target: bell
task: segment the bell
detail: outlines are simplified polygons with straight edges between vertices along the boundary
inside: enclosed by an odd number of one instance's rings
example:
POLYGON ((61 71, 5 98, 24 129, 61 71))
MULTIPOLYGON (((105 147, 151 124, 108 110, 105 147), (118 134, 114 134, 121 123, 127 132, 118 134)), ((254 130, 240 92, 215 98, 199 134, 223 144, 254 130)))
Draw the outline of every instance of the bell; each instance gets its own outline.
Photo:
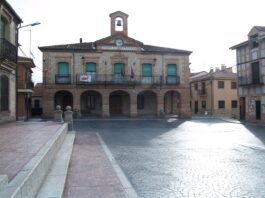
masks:
POLYGON ((121 21, 122 20, 117 20, 117 24, 116 25, 118 26, 122 26, 121 21))

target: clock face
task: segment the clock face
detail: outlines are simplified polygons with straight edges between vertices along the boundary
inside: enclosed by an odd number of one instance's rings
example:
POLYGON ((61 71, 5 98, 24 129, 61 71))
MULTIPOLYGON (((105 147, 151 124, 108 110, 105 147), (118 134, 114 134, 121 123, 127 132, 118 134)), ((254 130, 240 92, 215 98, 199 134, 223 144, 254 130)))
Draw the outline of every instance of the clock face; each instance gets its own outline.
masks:
POLYGON ((123 44, 123 40, 121 38, 117 38, 115 41, 116 46, 122 46, 123 44))

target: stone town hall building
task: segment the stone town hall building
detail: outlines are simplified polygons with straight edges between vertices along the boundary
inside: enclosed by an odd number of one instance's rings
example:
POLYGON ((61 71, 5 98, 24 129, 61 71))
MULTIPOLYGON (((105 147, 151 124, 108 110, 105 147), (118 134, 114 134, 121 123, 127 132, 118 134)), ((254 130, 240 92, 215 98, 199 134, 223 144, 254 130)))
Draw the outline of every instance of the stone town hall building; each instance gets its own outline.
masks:
POLYGON ((90 116, 99 116, 106 117, 118 115, 135 117, 148 115, 157 116, 164 114, 173 114, 182 117, 191 117, 190 104, 189 81, 190 72, 189 67, 189 57, 191 51, 160 47, 145 44, 128 36, 128 15, 122 12, 118 11, 110 14, 111 24, 111 35, 93 42, 85 43, 80 38, 80 43, 39 47, 43 54, 43 81, 44 85, 43 98, 43 117, 51 117, 56 105, 60 105, 65 109, 66 105, 72 106, 75 112, 83 117, 90 116))

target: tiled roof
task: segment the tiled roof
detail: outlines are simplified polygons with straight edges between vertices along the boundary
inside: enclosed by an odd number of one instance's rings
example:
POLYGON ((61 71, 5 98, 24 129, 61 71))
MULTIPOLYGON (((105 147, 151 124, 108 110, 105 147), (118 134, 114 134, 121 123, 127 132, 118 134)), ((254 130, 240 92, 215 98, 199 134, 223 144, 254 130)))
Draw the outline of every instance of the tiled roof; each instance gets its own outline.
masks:
MULTIPOLYGON (((85 42, 83 43, 67 44, 61 45, 57 45, 40 47, 38 48, 42 51, 57 50, 63 50, 67 51, 76 50, 96 50, 95 43, 93 42, 89 42, 85 43, 85 42)), ((143 45, 142 49, 144 53, 145 52, 149 52, 170 53, 177 53, 186 54, 190 54, 192 53, 191 51, 181 50, 177 49, 160 47, 156 46, 148 45, 143 45)))
POLYGON ((217 71, 212 73, 208 73, 204 75, 192 78, 191 77, 191 81, 195 81, 206 80, 213 78, 214 79, 235 79, 237 78, 237 74, 226 70, 219 70, 221 71, 217 71))
POLYGON ((82 43, 66 44, 62 45, 58 45, 46 46, 40 47, 38 48, 42 51, 57 50, 94 50, 96 49, 94 43, 92 42, 84 42, 82 43))
POLYGON ((253 27, 260 31, 265 31, 265 26, 255 26, 253 27))
POLYGON ((177 53, 190 54, 193 52, 189 51, 183 50, 171 48, 160 47, 156 46, 148 45, 144 45, 143 47, 143 51, 148 52, 158 52, 173 53, 177 53))

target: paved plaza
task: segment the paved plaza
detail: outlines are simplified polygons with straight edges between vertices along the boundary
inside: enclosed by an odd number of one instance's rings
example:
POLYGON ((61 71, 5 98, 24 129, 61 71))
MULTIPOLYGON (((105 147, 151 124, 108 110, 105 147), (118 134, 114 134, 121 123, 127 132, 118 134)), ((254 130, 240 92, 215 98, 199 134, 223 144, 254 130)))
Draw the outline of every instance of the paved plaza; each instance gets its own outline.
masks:
MULTIPOLYGON (((74 148, 87 141, 81 137, 89 136, 93 137, 91 141, 96 137, 92 135, 97 133, 103 140, 126 177, 133 187, 139 197, 151 198, 162 197, 172 198, 185 197, 200 197, 204 198, 208 197, 213 198, 218 197, 237 197, 244 198, 251 197, 260 198, 265 197, 265 127, 256 125, 245 125, 223 121, 219 119, 208 119, 178 120, 174 119, 162 120, 117 120, 79 120, 74 123, 77 141, 76 140, 74 148)), ((72 161, 82 159, 77 157, 78 153, 73 152, 72 161)), ((116 177, 113 177, 115 186, 117 184, 116 177)), ((111 186, 114 182, 106 180, 111 186)), ((98 153, 98 158, 102 158, 102 154, 98 153)), ((97 189, 101 184, 94 184, 97 189)), ((119 195, 122 194, 119 188, 119 195)))

